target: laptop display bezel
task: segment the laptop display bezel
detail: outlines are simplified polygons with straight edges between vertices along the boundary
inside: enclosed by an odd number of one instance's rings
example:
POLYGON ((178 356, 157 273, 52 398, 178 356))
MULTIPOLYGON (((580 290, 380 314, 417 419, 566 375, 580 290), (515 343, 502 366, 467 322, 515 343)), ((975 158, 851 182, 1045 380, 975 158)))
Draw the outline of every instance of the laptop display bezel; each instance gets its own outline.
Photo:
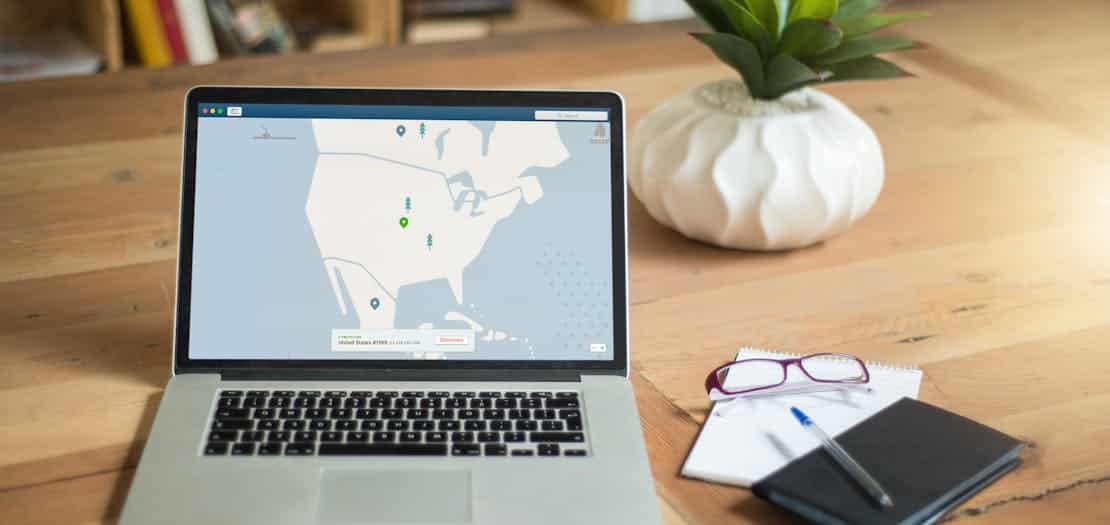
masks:
POLYGON ((184 138, 179 235, 174 352, 174 373, 216 373, 232 371, 281 371, 336 372, 364 370, 464 372, 529 370, 539 372, 546 370, 601 374, 627 374, 628 354, 625 146, 623 100, 614 92, 385 89, 241 87, 199 86, 190 90, 185 99, 184 138), (237 103, 468 106, 534 107, 603 109, 608 111, 610 120, 611 175, 613 319, 613 360, 498 360, 266 359, 196 359, 189 356, 190 307, 192 257, 194 237, 197 137, 199 105, 237 103))

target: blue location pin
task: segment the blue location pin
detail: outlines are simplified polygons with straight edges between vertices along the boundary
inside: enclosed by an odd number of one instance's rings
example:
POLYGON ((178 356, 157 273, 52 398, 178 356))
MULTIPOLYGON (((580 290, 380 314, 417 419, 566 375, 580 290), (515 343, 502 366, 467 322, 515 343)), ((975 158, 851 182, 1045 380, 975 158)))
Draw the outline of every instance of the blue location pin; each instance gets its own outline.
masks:
POLYGON ((375 310, 379 309, 380 304, 380 300, 377 297, 373 297, 370 302, 370 306, 375 310))
POLYGON ((403 137, 406 131, 406 129, 404 125, 398 125, 396 128, 396 132, 399 136, 403 137))

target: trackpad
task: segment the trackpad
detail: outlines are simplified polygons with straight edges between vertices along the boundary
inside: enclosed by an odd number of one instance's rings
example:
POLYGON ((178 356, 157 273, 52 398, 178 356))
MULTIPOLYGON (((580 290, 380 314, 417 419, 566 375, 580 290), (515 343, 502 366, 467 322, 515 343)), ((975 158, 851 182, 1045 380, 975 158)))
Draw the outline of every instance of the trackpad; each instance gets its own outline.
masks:
POLYGON ((346 469, 329 469, 322 472, 318 513, 319 523, 327 525, 385 524, 463 524, 471 522, 471 477, 469 471, 389 471, 346 469))

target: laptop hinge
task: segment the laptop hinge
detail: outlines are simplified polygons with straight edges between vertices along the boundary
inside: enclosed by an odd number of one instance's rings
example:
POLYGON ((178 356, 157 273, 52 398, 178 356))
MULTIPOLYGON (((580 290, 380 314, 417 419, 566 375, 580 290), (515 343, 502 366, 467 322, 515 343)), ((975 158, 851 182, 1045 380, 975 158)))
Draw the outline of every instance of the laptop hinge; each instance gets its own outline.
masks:
POLYGON ((394 369, 355 370, 347 369, 235 369, 222 371, 221 375, 224 380, 332 380, 355 381, 503 381, 526 382, 581 382, 581 372, 577 370, 491 370, 487 369, 477 370, 428 370, 394 369))

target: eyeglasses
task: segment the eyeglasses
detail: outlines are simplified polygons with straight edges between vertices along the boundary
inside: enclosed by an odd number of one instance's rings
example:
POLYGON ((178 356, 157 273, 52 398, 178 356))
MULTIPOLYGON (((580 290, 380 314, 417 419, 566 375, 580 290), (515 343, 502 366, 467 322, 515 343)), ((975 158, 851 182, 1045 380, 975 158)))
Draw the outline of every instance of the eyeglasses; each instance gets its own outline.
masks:
POLYGON ((870 378, 869 372, 864 362, 854 355, 839 353, 816 353, 792 359, 778 359, 762 358, 744 359, 727 363, 713 370, 707 377, 705 383, 706 392, 713 399, 721 399, 773 389, 785 385, 787 381, 788 368, 795 364, 809 381, 810 385, 791 385, 799 388, 792 388, 790 392, 797 391, 820 390, 822 386, 850 385, 867 384, 870 378), (733 378, 726 387, 726 377, 733 378))

